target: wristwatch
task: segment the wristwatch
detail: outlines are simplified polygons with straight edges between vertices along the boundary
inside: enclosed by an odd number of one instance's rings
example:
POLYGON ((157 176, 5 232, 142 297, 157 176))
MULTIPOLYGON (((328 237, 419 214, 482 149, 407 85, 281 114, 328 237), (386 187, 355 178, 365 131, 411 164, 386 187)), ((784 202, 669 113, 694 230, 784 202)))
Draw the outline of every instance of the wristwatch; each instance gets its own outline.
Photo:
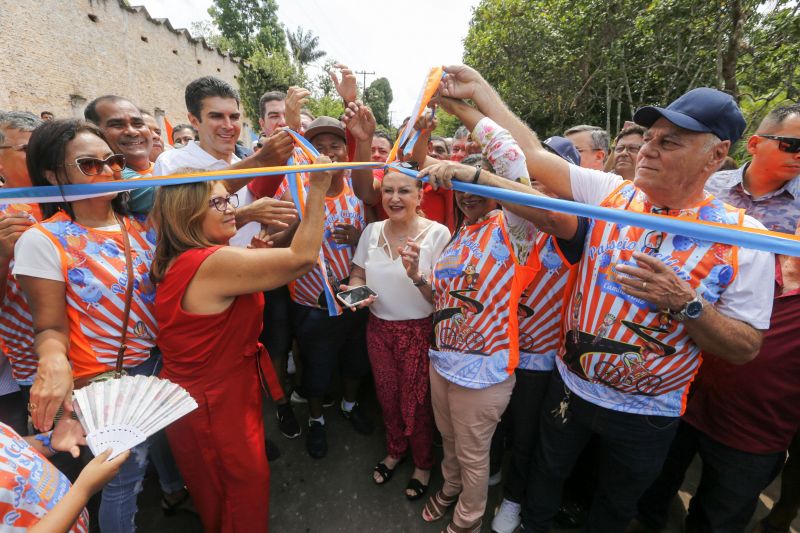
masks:
POLYGON ((417 287, 420 287, 425 285, 429 285, 429 283, 424 274, 420 274, 419 279, 419 280, 415 282, 411 282, 417 287))
POLYGON ((701 297, 696 294, 694 298, 688 302, 678 311, 672 313, 673 318, 678 321, 699 319, 703 312, 704 303, 701 297))

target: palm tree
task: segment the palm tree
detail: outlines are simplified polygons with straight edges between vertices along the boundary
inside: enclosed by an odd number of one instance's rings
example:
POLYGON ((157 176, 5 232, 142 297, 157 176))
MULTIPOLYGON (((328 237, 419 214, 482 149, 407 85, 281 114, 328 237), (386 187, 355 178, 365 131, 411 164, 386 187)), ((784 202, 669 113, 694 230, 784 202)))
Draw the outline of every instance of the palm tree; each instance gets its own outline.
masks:
POLYGON ((296 32, 286 31, 293 57, 300 66, 304 66, 317 60, 326 55, 326 52, 318 49, 319 37, 314 35, 310 30, 304 31, 302 27, 298 27, 296 32))

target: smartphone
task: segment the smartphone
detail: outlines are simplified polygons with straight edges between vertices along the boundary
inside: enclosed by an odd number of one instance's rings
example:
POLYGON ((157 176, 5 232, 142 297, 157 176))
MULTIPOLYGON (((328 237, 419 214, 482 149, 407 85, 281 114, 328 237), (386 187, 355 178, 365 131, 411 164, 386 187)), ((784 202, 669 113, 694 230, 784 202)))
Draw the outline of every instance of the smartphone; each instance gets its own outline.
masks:
POLYGON ((346 291, 343 291, 337 294, 337 298, 344 304, 349 307, 355 307, 362 302, 372 296, 377 297, 377 294, 371 289, 367 285, 356 287, 346 291))

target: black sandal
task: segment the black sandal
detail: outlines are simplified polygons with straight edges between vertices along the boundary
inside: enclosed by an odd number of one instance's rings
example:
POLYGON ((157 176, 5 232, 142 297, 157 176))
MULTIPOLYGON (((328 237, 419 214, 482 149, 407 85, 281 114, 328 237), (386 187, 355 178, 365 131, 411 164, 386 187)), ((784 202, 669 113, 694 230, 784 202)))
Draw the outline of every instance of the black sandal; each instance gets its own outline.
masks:
POLYGON ((423 497, 426 493, 429 485, 422 484, 419 480, 415 478, 411 478, 406 486, 405 493, 406 498, 410 501, 414 501, 419 499, 423 497), (413 494, 409 494, 409 490, 413 492, 413 494))
POLYGON ((379 481, 373 476, 374 483, 378 485, 382 485, 388 483, 391 479, 394 473, 395 468, 391 470, 384 462, 378 462, 374 468, 373 472, 376 472, 380 475, 381 481, 379 481))

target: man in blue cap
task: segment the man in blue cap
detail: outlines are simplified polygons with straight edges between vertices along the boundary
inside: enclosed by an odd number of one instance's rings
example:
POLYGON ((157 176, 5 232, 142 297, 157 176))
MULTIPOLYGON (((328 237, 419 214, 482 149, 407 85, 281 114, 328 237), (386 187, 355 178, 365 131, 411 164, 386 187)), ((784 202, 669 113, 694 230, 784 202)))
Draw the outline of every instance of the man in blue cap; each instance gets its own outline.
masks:
MULTIPOLYGON (((522 531, 548 531, 558 510, 561 488, 581 451, 593 436, 600 444, 598 486, 591 508, 586 531, 622 532, 636 512, 636 501, 660 472, 684 408, 689 386, 701 362, 700 352, 738 365, 753 359, 761 348, 762 331, 768 328, 772 303, 774 257, 768 253, 595 219, 589 228, 571 296, 566 299, 565 320, 570 331, 556 359, 556 367, 543 405, 538 448, 535 453, 522 518, 522 531)), ((761 224, 704 191, 705 182, 716 171, 746 126, 736 102, 727 94, 706 87, 689 91, 665 108, 647 107, 638 110, 633 119, 647 129, 637 160, 635 180, 626 182, 619 176, 576 166, 546 150, 533 132, 509 111, 497 94, 477 72, 466 66, 446 67, 440 91, 445 96, 470 100, 485 114, 510 131, 524 151, 531 176, 561 198, 628 211, 762 228, 761 224)))

